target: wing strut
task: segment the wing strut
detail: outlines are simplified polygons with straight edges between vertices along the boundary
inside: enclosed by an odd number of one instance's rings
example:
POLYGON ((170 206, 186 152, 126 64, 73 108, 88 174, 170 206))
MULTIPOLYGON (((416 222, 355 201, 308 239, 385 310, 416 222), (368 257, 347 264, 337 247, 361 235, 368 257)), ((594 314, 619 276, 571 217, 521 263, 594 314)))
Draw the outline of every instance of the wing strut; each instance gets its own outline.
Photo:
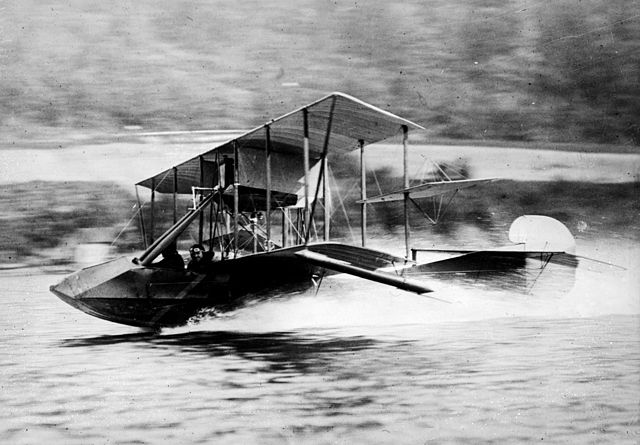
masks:
POLYGON ((308 108, 303 108, 303 125, 304 129, 303 151, 304 173, 304 215, 303 222, 304 226, 303 231, 306 240, 309 239, 307 235, 310 229, 309 207, 309 164, 310 166, 309 157, 309 129, 308 108))
POLYGON ((361 195, 362 199, 361 204, 361 239, 362 247, 366 247, 366 225, 367 227, 366 213, 366 167, 364 145, 364 141, 359 139, 360 157, 361 181, 361 195))
MULTIPOLYGON (((314 198, 311 211, 310 220, 314 219, 317 201, 321 183, 324 179, 324 175, 326 174, 326 168, 329 143, 336 99, 334 95, 331 104, 327 127, 321 159, 320 170, 316 186, 314 198)), ((328 236, 329 236, 326 217, 327 213, 326 207, 327 203, 326 191, 326 187, 324 187, 325 214, 324 241, 328 241, 328 236)), ((305 245, 308 243, 310 232, 309 230, 305 235, 305 245)), ((305 189, 305 193, 309 192, 305 189)), ((326 181, 323 182, 326 186, 326 181)))
POLYGON ((408 128, 406 125, 402 125, 403 137, 403 161, 404 193, 404 214, 405 236, 405 258, 408 259, 410 254, 410 235, 409 212, 409 203, 410 195, 407 190, 409 187, 408 162, 408 128))
POLYGON ((234 222, 233 227, 233 246, 234 258, 236 258, 238 254, 238 240, 239 196, 239 155, 238 150, 237 141, 233 140, 233 147, 234 158, 233 173, 234 182, 233 199, 234 205, 233 218, 234 222))
POLYGON ((266 215, 266 228, 267 250, 270 250, 271 230, 271 203, 272 195, 271 172, 271 146, 270 125, 265 125, 265 156, 266 160, 265 164, 266 172, 265 170, 266 180, 266 207, 265 211, 266 215))

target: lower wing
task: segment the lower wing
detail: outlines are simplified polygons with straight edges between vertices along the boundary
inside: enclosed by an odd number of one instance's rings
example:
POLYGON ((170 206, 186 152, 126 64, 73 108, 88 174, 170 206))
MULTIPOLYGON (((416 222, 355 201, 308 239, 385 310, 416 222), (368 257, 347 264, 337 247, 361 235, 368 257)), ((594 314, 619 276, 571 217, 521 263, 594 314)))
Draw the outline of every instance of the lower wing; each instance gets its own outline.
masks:
POLYGON ((420 294, 432 292, 432 289, 417 280, 412 280, 400 275, 371 269, 367 267, 371 259, 377 258, 378 252, 363 248, 358 248, 358 252, 354 252, 353 246, 335 244, 331 246, 332 248, 330 252, 322 252, 323 245, 310 246, 295 253, 296 256, 312 264, 331 270, 356 276, 372 281, 396 287, 405 290, 414 292, 420 294))

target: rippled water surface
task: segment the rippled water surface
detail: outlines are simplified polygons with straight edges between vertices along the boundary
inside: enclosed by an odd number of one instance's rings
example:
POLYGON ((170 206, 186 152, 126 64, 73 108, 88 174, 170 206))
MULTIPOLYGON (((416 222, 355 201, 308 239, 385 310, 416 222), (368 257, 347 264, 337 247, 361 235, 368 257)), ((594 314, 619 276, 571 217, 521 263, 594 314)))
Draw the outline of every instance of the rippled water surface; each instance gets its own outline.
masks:
POLYGON ((3 340, 0 346, 0 443, 142 444, 147 443, 541 443, 638 443, 640 439, 640 329, 638 283, 632 272, 592 271, 580 266, 574 288, 565 294, 520 292, 450 285, 437 294, 446 303, 339 276, 328 278, 317 295, 311 292, 251 306, 219 319, 207 319, 179 329, 167 329, 156 335, 92 318, 65 305, 46 290, 62 276, 20 271, 1 276, 0 320, 3 340))

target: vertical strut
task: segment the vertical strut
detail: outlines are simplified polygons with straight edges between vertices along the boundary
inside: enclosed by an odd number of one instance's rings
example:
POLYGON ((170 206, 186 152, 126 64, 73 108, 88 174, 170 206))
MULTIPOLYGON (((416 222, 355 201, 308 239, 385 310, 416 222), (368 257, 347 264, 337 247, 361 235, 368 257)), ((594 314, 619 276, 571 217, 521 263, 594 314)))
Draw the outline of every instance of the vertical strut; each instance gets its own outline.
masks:
POLYGON ((265 214, 266 222, 266 250, 269 251, 271 243, 271 196, 272 192, 271 187, 272 187, 271 180, 271 153, 270 130, 269 124, 265 128, 266 135, 265 142, 266 173, 266 209, 265 214))
POLYGON ((367 224, 366 213, 366 167, 365 160, 364 141, 359 139, 360 155, 361 185, 361 197, 362 201, 361 208, 361 237, 362 247, 366 247, 366 228, 367 224))
POLYGON ((303 111, 304 142, 303 140, 304 168, 304 214, 303 223, 304 225, 302 234, 306 245, 306 240, 308 240, 307 234, 310 230, 309 223, 309 132, 308 111, 305 107, 303 111))
POLYGON ((155 190, 156 186, 155 181, 155 176, 151 181, 151 205, 150 209, 151 213, 150 228, 150 244, 154 243, 155 221, 155 190))
MULTIPOLYGON (((218 227, 218 213, 216 210, 215 225, 215 231, 214 228, 214 220, 213 216, 214 210, 214 201, 211 202, 209 209, 209 232, 208 236, 209 242, 209 252, 213 251, 214 235, 216 234, 218 227)), ((217 174, 213 173, 211 176, 211 182, 210 186, 213 191, 216 185, 215 182, 217 179, 219 183, 219 154, 220 153, 216 152, 215 163, 217 174)), ((221 193, 218 195, 221 196, 221 193)))
POLYGON ((286 212, 288 212, 288 209, 284 207, 281 207, 282 213, 282 247, 287 247, 288 237, 288 232, 289 228, 287 220, 287 216, 286 212))
POLYGON ((145 251, 148 247, 148 242, 145 229, 143 214, 142 210, 142 206, 139 195, 138 189, 138 185, 135 186, 136 197, 138 209, 138 215, 141 232, 144 247, 145 251))
POLYGON ((234 258, 237 257, 238 247, 238 239, 239 197, 239 174, 238 170, 239 158, 237 143, 234 139, 233 145, 234 155, 233 173, 234 189, 234 212, 233 217, 234 221, 233 228, 233 244, 234 258))
POLYGON ((328 180, 328 160, 326 155, 323 160, 323 174, 322 178, 323 182, 323 191, 324 213, 324 241, 328 242, 330 238, 330 196, 328 180))
MULTIPOLYGON (((323 182, 323 201, 326 194, 326 182, 327 181, 323 181, 326 177, 327 171, 327 158, 332 126, 334 112, 336 99, 334 95, 329 114, 327 126, 321 159, 322 162, 314 194, 314 198, 311 209, 310 220, 315 221, 315 212, 318 199, 322 180, 323 182)), ((324 218, 325 222, 324 227, 324 240, 328 241, 328 232, 327 213, 325 207, 324 218)), ((307 231, 305 239, 305 244, 308 242, 310 231, 307 231)))
POLYGON ((173 167, 173 180, 174 184, 173 195, 173 223, 174 225, 177 221, 177 204, 178 182, 178 172, 177 167, 173 167))
POLYGON ((225 207, 223 199, 223 193, 226 187, 229 185, 226 180, 227 172, 227 167, 226 156, 223 157, 224 169, 224 178, 223 176, 220 161, 220 155, 217 154, 216 162, 217 164, 217 170, 218 202, 216 208, 216 229, 219 241, 218 243, 221 255, 221 259, 227 259, 228 249, 225 243, 223 233, 229 235, 229 220, 227 212, 225 212, 225 207), (221 218, 224 221, 220 221, 221 218))
MULTIPOLYGON (((198 244, 202 244, 203 240, 204 224, 204 213, 200 211, 199 221, 198 244)), ((199 155, 200 175, 200 181, 199 183, 201 188, 205 187, 204 180, 204 157, 199 155)), ((203 201, 202 200, 202 196, 201 194, 199 202, 203 201)))
POLYGON ((402 125, 403 137, 402 135, 403 149, 403 166, 404 188, 405 189, 404 196, 404 215, 405 237, 405 258, 410 259, 410 236, 409 213, 409 203, 410 195, 407 190, 409 187, 408 162, 408 128, 406 125, 402 125))

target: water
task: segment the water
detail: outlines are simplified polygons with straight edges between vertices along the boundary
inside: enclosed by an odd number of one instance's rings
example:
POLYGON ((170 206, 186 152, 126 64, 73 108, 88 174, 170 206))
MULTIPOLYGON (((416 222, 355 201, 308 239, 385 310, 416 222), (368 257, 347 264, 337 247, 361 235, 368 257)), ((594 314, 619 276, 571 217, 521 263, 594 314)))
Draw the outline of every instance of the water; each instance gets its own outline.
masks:
MULTIPOLYGON (((0 346, 0 443, 128 444, 165 443, 310 443, 330 444, 375 443, 640 443, 640 302, 638 280, 632 272, 579 266, 575 287, 567 293, 550 293, 542 287, 530 293, 448 284, 437 293, 444 303, 342 275, 326 279, 318 295, 310 292, 253 305, 218 319, 208 319, 155 335, 95 319, 60 302, 46 289, 61 276, 22 270, 1 275, 0 323, 3 340, 0 346)), ((634 246, 615 250, 618 261, 636 267, 638 249, 634 246)))

